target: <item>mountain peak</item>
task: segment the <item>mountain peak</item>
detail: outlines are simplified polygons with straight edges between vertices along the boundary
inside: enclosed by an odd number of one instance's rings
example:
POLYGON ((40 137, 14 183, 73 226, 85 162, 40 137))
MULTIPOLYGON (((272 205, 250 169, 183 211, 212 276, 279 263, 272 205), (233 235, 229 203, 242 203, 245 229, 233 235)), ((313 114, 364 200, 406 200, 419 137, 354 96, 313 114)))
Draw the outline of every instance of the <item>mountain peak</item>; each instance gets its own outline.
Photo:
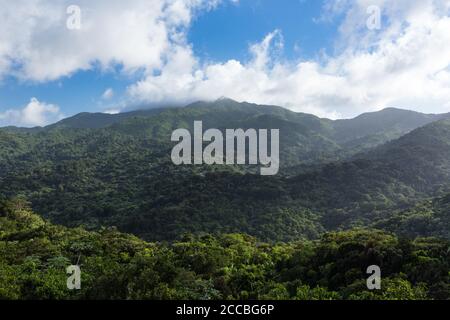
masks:
POLYGON ((239 102, 228 97, 224 96, 223 96, 219 98, 214 102, 221 102, 225 101, 228 102, 239 103, 239 102))
POLYGON ((379 111, 380 113, 387 112, 403 113, 418 114, 425 114, 423 113, 407 109, 400 108, 394 107, 387 107, 379 111))
POLYGON ((383 116, 389 114, 415 114, 420 115, 418 114, 425 115, 415 111, 399 108, 393 107, 387 107, 385 108, 377 111, 367 112, 363 113, 355 118, 359 118, 371 116, 383 116))

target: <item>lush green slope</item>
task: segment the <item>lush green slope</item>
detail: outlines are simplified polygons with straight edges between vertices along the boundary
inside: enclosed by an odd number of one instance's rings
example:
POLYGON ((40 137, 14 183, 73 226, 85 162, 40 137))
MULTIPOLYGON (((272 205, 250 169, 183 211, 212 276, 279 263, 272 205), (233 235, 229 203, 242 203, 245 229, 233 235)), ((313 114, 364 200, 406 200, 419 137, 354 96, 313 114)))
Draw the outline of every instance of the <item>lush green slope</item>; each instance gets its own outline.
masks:
POLYGON ((306 129, 321 134, 340 143, 356 145, 366 139, 368 144, 372 140, 377 140, 381 143, 397 138, 415 129, 432 122, 448 118, 449 114, 434 115, 393 108, 388 108, 378 112, 366 113, 352 119, 332 121, 327 119, 320 119, 312 115, 292 112, 277 106, 258 105, 247 103, 238 103, 230 99, 221 99, 214 102, 199 102, 191 104, 184 108, 160 109, 122 113, 116 115, 83 113, 61 121, 47 128, 61 127, 68 128, 102 128, 130 119, 142 117, 149 117, 170 115, 173 119, 185 116, 195 116, 190 120, 197 120, 206 118, 207 125, 213 127, 229 127, 237 121, 253 117, 257 118, 262 115, 268 115, 301 125, 306 129))
POLYGON ((445 196, 422 202, 411 208, 394 213, 391 217, 377 222, 375 226, 395 233, 402 236, 413 238, 419 236, 438 236, 438 237, 450 239, 450 195, 445 196))
POLYGON ((183 108, 171 108, 129 112, 114 115, 95 113, 96 114, 82 113, 44 128, 23 129, 19 128, 6 128, 2 131, 21 133, 52 132, 56 129, 95 129, 110 128, 128 135, 141 136, 167 144, 173 130, 181 127, 186 128, 192 128, 194 120, 203 120, 205 128, 217 128, 221 129, 230 128, 276 128, 281 130, 281 147, 284 158, 282 165, 286 167, 291 167, 301 164, 312 164, 341 159, 358 152, 363 151, 397 138, 417 128, 437 120, 448 118, 449 114, 437 115, 430 115, 404 110, 390 108, 377 112, 364 114, 353 119, 332 121, 327 119, 321 119, 309 114, 297 113, 275 106, 268 106, 245 103, 238 103, 229 99, 222 99, 211 103, 203 102, 198 102, 183 108))
MULTIPOLYGON (((186 166, 176 167, 170 161, 170 135, 174 128, 185 127, 190 128, 195 120, 204 120, 205 127, 228 128, 273 127, 281 129, 282 147, 281 162, 290 165, 326 162, 351 155, 355 149, 346 149, 332 138, 336 133, 336 124, 313 116, 293 113, 279 107, 238 104, 229 100, 221 100, 212 104, 197 103, 185 108, 153 111, 120 116, 120 122, 112 115, 96 128, 83 128, 81 120, 90 115, 83 115, 51 127, 31 132, 14 132, 9 129, 0 130, 0 193, 10 197, 23 195, 30 200, 35 210, 55 222, 70 226, 83 225, 92 230, 103 226, 115 226, 150 240, 176 239, 184 232, 203 233, 224 233, 243 232, 268 240, 289 240, 303 238, 317 238, 326 230, 369 225, 389 218, 396 209, 408 207, 423 199, 449 191, 450 155, 450 123, 444 120, 427 125, 374 150, 340 162, 292 170, 284 169, 290 174, 273 177, 262 177, 250 174, 254 169, 235 167, 186 166)), ((409 111, 386 110, 380 113, 366 115, 355 120, 368 129, 356 139, 385 130, 385 136, 391 136, 391 129, 398 134, 434 117, 413 113, 413 122, 408 126, 402 119, 409 111), (385 124, 384 118, 392 113, 398 118, 389 125, 385 124), (367 118, 378 118, 369 130, 367 118)), ((353 129, 359 125, 346 121, 339 130, 346 127, 353 129)), ((357 149, 365 149, 367 145, 358 145, 357 149)))
POLYGON ((347 225, 357 218, 361 218, 364 224, 371 220, 380 218, 383 214, 390 213, 390 208, 397 206, 404 207, 432 195, 442 194, 449 191, 450 157, 450 121, 442 120, 418 129, 400 138, 367 153, 358 155, 351 161, 327 165, 321 170, 296 177, 291 180, 295 194, 300 198, 308 198, 312 203, 314 208, 335 208, 340 210, 328 210, 337 220, 339 224, 348 219, 347 225))
POLYGON ((415 129, 435 121, 442 120, 449 117, 449 114, 434 115, 432 114, 424 114, 416 112, 392 108, 388 108, 379 112, 365 113, 353 119, 341 120, 336 120, 333 124, 336 134, 336 140, 349 144, 354 144, 363 140, 375 139, 378 138, 380 142, 383 142, 397 138, 415 129))
MULTIPOLYGON (((408 207, 423 199, 449 191, 450 155, 450 125, 448 121, 442 121, 417 130, 370 153, 361 155, 351 161, 330 164, 318 170, 290 178, 220 173, 211 173, 200 176, 185 176, 166 175, 163 182, 149 181, 145 188, 147 193, 140 209, 118 222, 125 230, 138 233, 150 238, 162 229, 166 231, 165 236, 176 235, 179 230, 194 232, 206 231, 211 232, 235 231, 244 232, 266 239, 296 239, 301 236, 314 237, 325 229, 330 230, 368 225, 391 216, 394 210, 408 207)), ((435 235, 442 235, 436 230, 435 235)))
POLYGON ((251 237, 239 234, 194 237, 187 235, 181 240, 171 244, 147 243, 133 236, 122 234, 113 229, 104 229, 98 232, 88 232, 82 229, 69 229, 51 224, 31 212, 23 200, 17 198, 13 201, 0 200, 0 299, 302 299, 405 299, 450 299, 449 279, 450 261, 448 242, 434 239, 399 240, 395 236, 378 231, 360 230, 326 234, 317 242, 304 241, 272 245, 262 243, 251 237), (382 272, 382 291, 367 291, 365 270, 372 264, 380 265, 382 272), (68 266, 77 263, 81 269, 81 290, 69 291, 66 286, 68 276, 65 271, 68 266))

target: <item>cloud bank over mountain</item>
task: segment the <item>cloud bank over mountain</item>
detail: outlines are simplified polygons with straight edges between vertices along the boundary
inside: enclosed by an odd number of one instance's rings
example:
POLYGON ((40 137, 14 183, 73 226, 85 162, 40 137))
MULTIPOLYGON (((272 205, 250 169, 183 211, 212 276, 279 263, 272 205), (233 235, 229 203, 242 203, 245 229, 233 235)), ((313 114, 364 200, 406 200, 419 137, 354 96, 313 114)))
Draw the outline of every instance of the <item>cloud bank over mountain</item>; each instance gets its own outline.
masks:
POLYGON ((205 62, 194 54, 192 44, 187 40, 190 26, 198 13, 216 9, 224 0, 176 0, 78 1, 82 15, 82 29, 75 31, 66 29, 68 1, 33 0, 29 1, 14 1, 0 0, 3 26, 0 32, 0 75, 35 82, 53 81, 83 70, 98 70, 103 73, 116 68, 136 78, 136 82, 127 88, 122 105, 160 105, 172 103, 182 104, 197 100, 210 100, 225 96, 240 101, 281 105, 295 111, 307 112, 330 118, 349 117, 365 111, 376 110, 391 106, 409 108, 424 112, 446 112, 450 106, 450 0, 400 0, 396 1, 378 0, 335 0, 326 2, 321 17, 317 17, 317 24, 340 20, 339 34, 333 54, 317 54, 317 58, 289 60, 283 56, 283 30, 274 30, 259 41, 249 46, 249 59, 245 61, 234 60, 205 62), (367 8, 375 5, 381 9, 381 24, 379 29, 368 29, 367 22, 371 15, 367 8))

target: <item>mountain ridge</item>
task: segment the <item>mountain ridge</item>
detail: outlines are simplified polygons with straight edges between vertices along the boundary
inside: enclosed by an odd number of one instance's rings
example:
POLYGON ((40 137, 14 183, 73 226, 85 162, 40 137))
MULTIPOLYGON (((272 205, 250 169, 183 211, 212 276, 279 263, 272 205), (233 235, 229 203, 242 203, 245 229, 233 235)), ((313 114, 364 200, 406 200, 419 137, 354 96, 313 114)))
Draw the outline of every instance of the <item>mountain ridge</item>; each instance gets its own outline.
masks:
POLYGON ((130 118, 105 128, 93 129, 55 128, 33 134, 0 132, 0 192, 8 197, 23 195, 32 202, 35 210, 44 214, 54 222, 71 226, 83 225, 93 230, 101 226, 117 226, 122 230, 152 240, 174 239, 184 233, 221 232, 243 232, 268 240, 291 240, 301 238, 316 238, 326 231, 367 225, 389 217, 393 210, 405 208, 425 199, 448 191, 450 168, 450 121, 442 120, 425 125, 399 138, 356 154, 363 146, 344 155, 336 154, 343 150, 329 134, 334 133, 326 122, 290 121, 281 115, 263 114, 258 115, 224 110, 206 112, 200 108, 193 111, 189 109, 167 111, 148 117, 130 118), (282 126, 281 159, 286 165, 283 169, 286 174, 268 178, 255 175, 247 167, 225 166, 174 166, 170 159, 170 136, 172 128, 189 127, 200 115, 207 125, 270 126, 282 126), (314 167, 291 172, 289 165, 310 163, 314 167))
POLYGON ((351 118, 333 120, 319 117, 313 114, 292 111, 284 107, 273 105, 265 105, 246 102, 240 102, 227 98, 223 98, 215 101, 197 101, 181 107, 166 107, 147 109, 140 109, 113 114, 98 112, 82 112, 63 119, 55 123, 44 126, 30 127, 32 128, 13 126, 0 127, 0 129, 6 129, 35 130, 39 129, 52 128, 56 126, 69 127, 72 125, 77 128, 86 128, 86 126, 78 126, 77 122, 81 120, 87 121, 91 124, 97 121, 101 122, 95 124, 94 128, 98 128, 110 125, 121 121, 128 118, 144 116, 151 116, 165 111, 174 110, 206 108, 210 109, 228 107, 234 107, 238 106, 245 107, 252 111, 264 109, 270 111, 262 113, 283 113, 300 116, 305 116, 336 123, 362 119, 381 114, 392 113, 412 114, 419 115, 435 120, 444 117, 449 117, 450 113, 438 114, 428 114, 402 108, 388 107, 378 111, 369 112, 365 112, 351 118), (107 120, 100 119, 102 117, 107 120))
POLYGON ((255 119, 264 119, 269 129, 280 129, 285 153, 290 154, 289 161, 293 161, 292 166, 320 161, 333 161, 345 158, 393 140, 417 128, 450 116, 449 114, 434 115, 424 114, 418 112, 394 108, 388 108, 377 112, 365 113, 352 119, 336 120, 322 119, 310 114, 294 112, 278 106, 260 105, 244 102, 240 103, 230 99, 220 99, 213 102, 198 101, 181 108, 165 108, 133 111, 114 115, 98 113, 82 113, 43 128, 0 128, 0 131, 6 131, 16 133, 28 133, 33 134, 58 130, 81 129, 92 129, 99 130, 109 128, 119 131, 124 134, 139 135, 146 135, 163 143, 169 142, 172 131, 179 128, 192 129, 193 121, 202 120, 205 128, 217 128, 221 129, 241 127, 247 129, 261 126, 255 119), (279 123, 286 127, 275 128, 274 123, 279 123), (292 128, 298 128, 292 132, 292 128), (297 155, 301 156, 296 160, 297 155))

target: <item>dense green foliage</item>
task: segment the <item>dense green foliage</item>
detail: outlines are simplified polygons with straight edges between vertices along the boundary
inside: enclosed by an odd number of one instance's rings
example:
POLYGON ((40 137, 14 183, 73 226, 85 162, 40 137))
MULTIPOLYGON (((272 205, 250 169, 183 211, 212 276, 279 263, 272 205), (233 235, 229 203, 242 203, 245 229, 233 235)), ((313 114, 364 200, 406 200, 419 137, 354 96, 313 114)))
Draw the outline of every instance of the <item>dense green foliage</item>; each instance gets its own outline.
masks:
POLYGON ((280 240, 317 239, 324 231, 370 225, 389 218, 393 211, 413 206, 419 201, 448 192, 448 175, 450 171, 450 124, 446 121, 433 123, 375 149, 370 148, 444 116, 434 116, 393 109, 364 115, 352 120, 329 121, 304 114, 294 113, 278 107, 241 104, 228 100, 222 100, 212 104, 199 103, 183 108, 135 112, 121 115, 82 114, 48 127, 27 130, 7 128, 0 131, 0 194, 10 197, 23 194, 31 203, 34 210, 54 222, 73 227, 82 225, 91 231, 103 226, 116 226, 122 231, 130 232, 151 241, 177 239, 183 233, 246 233, 265 240, 280 240), (207 166, 174 166, 170 160, 170 135, 174 128, 192 128, 194 120, 203 120, 205 128, 280 128, 282 173, 275 177, 259 177, 253 167, 207 166), (354 155, 356 151, 371 149, 368 153, 354 155))
POLYGON ((450 121, 447 115, 429 115, 394 109, 363 115, 354 119, 332 121, 275 107, 221 100, 214 103, 197 103, 187 107, 134 112, 115 115, 81 114, 44 128, 0 128, 0 299, 349 299, 450 299, 449 279, 450 263, 450 121), (253 166, 174 166, 170 159, 172 130, 179 128, 191 129, 195 120, 202 120, 205 128, 275 128, 280 129, 281 170, 278 176, 259 176, 253 166), (66 287, 66 266, 79 263, 82 269, 82 290, 70 292, 66 287), (381 291, 368 291, 366 287, 366 268, 374 263, 382 268, 383 286, 381 291))
POLYGON ((378 221, 375 225, 375 227, 390 231, 402 236, 413 238, 420 236, 436 236, 443 238, 450 239, 450 195, 446 195, 446 196, 422 202, 411 208, 397 212, 396 212, 386 219, 378 221))
POLYGON ((148 243, 133 236, 120 233, 114 229, 103 229, 97 232, 88 232, 80 228, 72 229, 54 225, 32 213, 23 199, 0 202, 0 299, 301 299, 399 299, 403 300, 424 299, 450 299, 449 275, 450 267, 449 243, 431 238, 419 238, 415 240, 400 240, 393 235, 374 230, 357 230, 323 235, 319 241, 300 241, 288 243, 269 244, 260 242, 252 237, 241 234, 191 236, 187 235, 173 243, 148 243), (382 291, 369 291, 366 286, 366 268, 374 263, 382 268, 382 291), (81 266, 81 290, 69 291, 66 286, 66 267, 77 262, 81 266))

